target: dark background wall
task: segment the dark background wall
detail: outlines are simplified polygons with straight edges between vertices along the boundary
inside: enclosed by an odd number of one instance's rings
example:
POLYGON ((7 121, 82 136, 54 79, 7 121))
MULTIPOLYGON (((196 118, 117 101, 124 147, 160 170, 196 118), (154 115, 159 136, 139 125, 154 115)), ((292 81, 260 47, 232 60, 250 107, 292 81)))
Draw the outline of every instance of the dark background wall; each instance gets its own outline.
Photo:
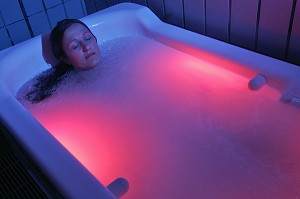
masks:
POLYGON ((61 20, 65 18, 81 18, 86 16, 86 11, 85 4, 83 0, 0 0, 0 50, 2 50, 38 35, 48 32, 56 25, 57 21, 61 20))
POLYGON ((148 7, 163 21, 204 35, 266 55, 292 63, 300 65, 300 4, 299 0, 85 0, 86 8, 88 14, 101 10, 113 5, 124 2, 130 2, 140 4, 148 7))

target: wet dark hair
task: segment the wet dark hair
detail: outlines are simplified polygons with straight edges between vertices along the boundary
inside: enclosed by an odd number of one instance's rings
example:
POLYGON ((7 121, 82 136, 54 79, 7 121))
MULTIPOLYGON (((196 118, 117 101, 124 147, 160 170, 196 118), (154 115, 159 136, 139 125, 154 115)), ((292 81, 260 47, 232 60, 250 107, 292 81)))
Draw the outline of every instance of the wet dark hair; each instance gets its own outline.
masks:
POLYGON ((26 99, 34 103, 39 102, 52 94, 56 89, 64 78, 65 74, 73 68, 73 66, 68 64, 63 61, 66 56, 62 46, 64 33, 72 24, 80 24, 87 28, 95 38, 96 38, 90 30, 88 26, 81 21, 77 19, 66 19, 59 21, 53 29, 50 34, 50 40, 52 52, 55 57, 59 62, 56 66, 53 66, 53 68, 49 69, 36 77, 36 82, 33 86, 31 90, 26 94, 26 99))

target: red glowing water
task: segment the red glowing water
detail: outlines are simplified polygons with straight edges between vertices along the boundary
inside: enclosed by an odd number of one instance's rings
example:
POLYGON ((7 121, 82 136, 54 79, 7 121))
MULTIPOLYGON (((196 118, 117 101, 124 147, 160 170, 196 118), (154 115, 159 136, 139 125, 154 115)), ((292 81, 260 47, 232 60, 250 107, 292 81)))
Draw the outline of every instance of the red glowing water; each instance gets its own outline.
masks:
POLYGON ((106 185, 119 177, 126 177, 130 183, 130 190, 124 197, 129 199, 158 199, 171 198, 175 199, 222 198, 296 198, 300 196, 300 145, 299 122, 295 121, 300 117, 299 109, 279 102, 280 93, 267 86, 257 91, 252 91, 247 88, 249 79, 236 73, 244 68, 234 62, 203 52, 199 52, 203 59, 186 54, 144 37, 138 37, 127 41, 125 37, 120 43, 125 42, 124 49, 116 44, 103 45, 102 51, 111 50, 113 54, 108 54, 110 62, 91 71, 73 74, 54 95, 37 105, 27 105, 30 111, 90 172, 106 185), (236 72, 227 70, 223 68, 235 68, 236 72))

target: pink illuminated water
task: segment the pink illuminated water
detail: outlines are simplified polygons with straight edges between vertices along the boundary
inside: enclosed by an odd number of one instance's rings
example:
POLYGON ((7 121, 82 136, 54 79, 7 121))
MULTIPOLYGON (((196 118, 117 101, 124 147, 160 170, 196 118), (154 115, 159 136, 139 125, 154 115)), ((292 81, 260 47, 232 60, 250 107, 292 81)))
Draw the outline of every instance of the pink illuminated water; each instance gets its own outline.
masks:
POLYGON ((245 198, 267 199, 280 198, 300 198, 300 136, 299 109, 279 102, 280 92, 266 86, 257 91, 250 91, 247 86, 249 79, 215 65, 216 60, 204 61, 161 44, 153 40, 140 36, 122 38, 101 44, 102 56, 102 65, 89 71, 70 74, 56 92, 52 96, 38 104, 22 103, 82 164, 102 182, 106 185, 119 177, 126 177, 130 183, 130 189, 123 199, 154 199, 245 198))

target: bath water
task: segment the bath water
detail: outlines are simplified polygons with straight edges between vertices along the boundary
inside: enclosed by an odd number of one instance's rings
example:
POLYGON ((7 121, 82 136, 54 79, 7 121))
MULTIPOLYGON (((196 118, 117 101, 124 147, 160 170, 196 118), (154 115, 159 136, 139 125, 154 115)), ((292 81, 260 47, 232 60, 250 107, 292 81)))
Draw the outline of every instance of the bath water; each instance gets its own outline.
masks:
POLYGON ((100 46, 102 57, 101 64, 92 70, 81 72, 70 72, 52 96, 38 103, 32 104, 21 97, 27 92, 25 87, 18 94, 19 100, 50 133, 60 142, 97 178, 106 185, 119 177, 125 177, 130 183, 129 192, 122 198, 139 199, 178 199, 187 198, 191 199, 208 198, 259 198, 263 199, 274 198, 300 198, 300 125, 298 121, 300 114, 299 109, 280 102, 280 93, 267 85, 256 91, 248 90, 249 79, 206 60, 202 60, 169 47, 149 38, 141 36, 131 36, 103 42, 100 46))

